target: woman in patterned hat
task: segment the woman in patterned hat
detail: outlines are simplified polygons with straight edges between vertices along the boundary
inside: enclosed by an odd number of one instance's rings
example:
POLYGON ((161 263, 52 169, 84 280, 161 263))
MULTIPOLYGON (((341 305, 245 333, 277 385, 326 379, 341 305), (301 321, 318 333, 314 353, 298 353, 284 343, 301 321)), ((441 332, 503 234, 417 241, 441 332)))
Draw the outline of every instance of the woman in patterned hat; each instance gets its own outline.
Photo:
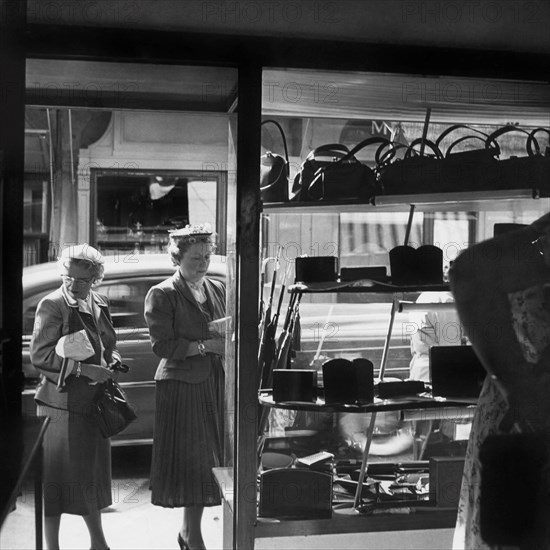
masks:
POLYGON ((201 528, 201 520, 204 508, 221 504, 220 494, 212 474, 212 468, 222 465, 223 453, 223 418, 225 331, 225 286, 220 282, 207 277, 211 254, 215 249, 215 237, 207 224, 190 226, 170 233, 168 251, 174 263, 178 268, 173 276, 150 289, 145 300, 145 318, 149 328, 153 352, 160 358, 156 374, 156 410, 151 477, 152 504, 169 508, 184 507, 182 526, 177 537, 181 549, 205 549, 201 528))

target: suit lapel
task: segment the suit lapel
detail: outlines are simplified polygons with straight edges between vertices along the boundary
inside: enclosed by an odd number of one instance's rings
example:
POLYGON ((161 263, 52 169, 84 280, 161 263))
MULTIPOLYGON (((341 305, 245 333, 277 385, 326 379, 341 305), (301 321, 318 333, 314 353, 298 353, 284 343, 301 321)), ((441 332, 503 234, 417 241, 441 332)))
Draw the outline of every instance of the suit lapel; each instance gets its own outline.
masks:
POLYGON ((218 296, 215 291, 215 285, 209 279, 205 279, 204 282, 205 292, 209 303, 212 309, 212 313, 215 319, 220 309, 220 305, 218 296))
POLYGON ((200 311, 200 307, 192 294, 188 286, 183 279, 178 268, 172 277, 174 287, 180 294, 184 298, 194 307, 200 311))

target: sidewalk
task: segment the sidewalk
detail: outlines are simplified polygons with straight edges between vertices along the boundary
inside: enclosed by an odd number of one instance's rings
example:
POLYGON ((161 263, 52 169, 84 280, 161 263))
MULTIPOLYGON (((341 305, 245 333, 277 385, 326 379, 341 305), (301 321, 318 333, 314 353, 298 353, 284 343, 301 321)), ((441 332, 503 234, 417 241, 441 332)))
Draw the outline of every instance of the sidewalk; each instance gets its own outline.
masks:
MULTIPOLYGON (((182 509, 167 509, 151 505, 147 478, 129 478, 127 479, 113 479, 113 505, 103 511, 103 525, 111 550, 175 550, 179 548, 176 540, 183 513, 182 509)), ((0 533, 0 550, 29 550, 34 548, 34 503, 31 483, 17 501, 17 508, 9 514, 0 533)), ((63 550, 86 550, 90 548, 90 540, 81 516, 62 515, 60 534, 60 545, 63 550)), ((202 526, 205 543, 208 550, 221 550, 223 537, 222 506, 205 508, 202 526)))

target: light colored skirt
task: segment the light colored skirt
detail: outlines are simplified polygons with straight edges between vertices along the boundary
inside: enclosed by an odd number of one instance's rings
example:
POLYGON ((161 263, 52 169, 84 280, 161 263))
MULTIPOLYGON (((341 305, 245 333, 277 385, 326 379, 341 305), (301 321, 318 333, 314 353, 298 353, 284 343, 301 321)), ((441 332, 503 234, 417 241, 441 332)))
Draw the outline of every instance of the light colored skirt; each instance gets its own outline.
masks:
POLYGON ((214 506, 221 504, 220 494, 212 473, 212 468, 221 466, 223 462, 223 430, 224 374, 220 361, 214 361, 212 373, 207 380, 198 384, 190 384, 182 381, 166 380, 158 381, 156 385, 156 411, 151 474, 152 504, 165 507, 214 506))
POLYGON ((44 516, 58 516, 65 513, 85 516, 92 512, 112 505, 111 474, 111 453, 110 440, 103 438, 95 421, 88 415, 83 415, 42 405, 38 405, 37 412, 38 416, 49 416, 51 420, 46 431, 43 444, 44 453, 43 470, 44 496, 44 516))

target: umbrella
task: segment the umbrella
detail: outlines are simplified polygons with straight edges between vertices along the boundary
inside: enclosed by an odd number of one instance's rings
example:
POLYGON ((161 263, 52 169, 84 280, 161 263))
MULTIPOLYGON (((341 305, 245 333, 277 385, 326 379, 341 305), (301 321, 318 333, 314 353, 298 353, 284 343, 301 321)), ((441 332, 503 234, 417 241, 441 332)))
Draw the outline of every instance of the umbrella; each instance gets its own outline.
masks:
MULTIPOLYGON (((258 363, 261 372, 263 372, 264 368, 266 354, 265 351, 266 343, 268 342, 269 336, 268 332, 272 320, 271 315, 274 292, 275 288, 279 263, 280 248, 275 258, 275 267, 272 278, 270 295, 268 304, 264 311, 263 294, 263 277, 262 280, 262 287, 260 307, 261 317, 259 328, 259 335, 260 339, 258 353, 258 363)), ((264 268, 266 264, 267 260, 264 263, 264 268)))
MULTIPOLYGON (((273 369, 289 368, 289 361, 293 338, 295 325, 298 314, 298 308, 302 293, 299 293, 292 293, 288 307, 282 331, 273 350, 272 360, 266 363, 266 367, 262 377, 263 387, 267 388, 273 385, 273 369)), ((269 414, 269 410, 266 406, 261 409, 258 427, 258 434, 260 438, 260 448, 263 436, 266 427, 269 414)))

